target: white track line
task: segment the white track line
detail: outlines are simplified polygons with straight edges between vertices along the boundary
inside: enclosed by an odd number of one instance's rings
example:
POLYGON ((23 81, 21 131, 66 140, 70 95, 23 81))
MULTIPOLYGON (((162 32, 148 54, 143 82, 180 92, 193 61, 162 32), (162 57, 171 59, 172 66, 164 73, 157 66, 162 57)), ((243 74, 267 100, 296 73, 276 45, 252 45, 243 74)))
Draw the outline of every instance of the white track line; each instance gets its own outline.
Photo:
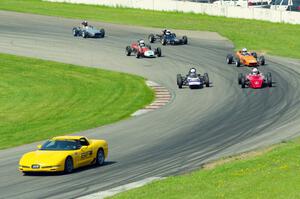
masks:
POLYGON ((131 183, 113 188, 109 190, 104 191, 95 193, 81 197, 77 198, 78 199, 103 199, 107 197, 115 195, 122 192, 127 191, 131 189, 137 188, 145 185, 156 180, 159 180, 164 178, 158 177, 151 177, 143 180, 131 183))
POLYGON ((151 81, 146 81, 146 83, 149 87, 153 89, 155 93, 155 99, 151 104, 146 106, 145 108, 139 110, 132 114, 132 116, 138 116, 146 113, 160 108, 165 105, 170 101, 172 97, 169 91, 164 87, 163 87, 156 83, 151 81))

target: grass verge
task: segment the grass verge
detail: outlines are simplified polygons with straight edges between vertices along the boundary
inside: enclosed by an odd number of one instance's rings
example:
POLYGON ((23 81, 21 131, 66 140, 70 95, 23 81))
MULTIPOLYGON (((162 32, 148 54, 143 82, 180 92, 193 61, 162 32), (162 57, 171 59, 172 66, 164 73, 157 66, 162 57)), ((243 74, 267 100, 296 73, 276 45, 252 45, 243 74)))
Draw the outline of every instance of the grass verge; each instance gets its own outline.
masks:
POLYGON ((84 67, 80 67, 72 65, 4 54, 0 54, 0 136, 0 149, 6 148, 48 138, 52 136, 66 134, 111 123, 127 117, 132 113, 150 103, 154 97, 153 91, 146 85, 143 78, 137 76, 97 69, 84 67))
POLYGON ((228 198, 232 199, 249 198, 273 199, 290 198, 300 198, 300 174, 299 176, 300 165, 299 161, 300 157, 300 139, 298 139, 287 143, 283 143, 268 150, 261 151, 256 154, 253 151, 250 157, 246 154, 232 158, 230 162, 223 160, 209 167, 186 175, 171 177, 161 181, 157 181, 140 188, 135 189, 117 195, 111 198, 117 199, 160 198, 177 199, 181 198, 190 199, 205 199, 228 198), (218 164, 223 161, 223 164, 218 164))
POLYGON ((300 58, 300 25, 282 24, 255 20, 237 19, 210 16, 190 13, 170 12, 164 12, 124 8, 113 8, 101 6, 89 5, 84 5, 61 3, 56 3, 44 2, 40 0, 0 0, 0 9, 5 10, 45 15, 92 20, 114 23, 156 27, 192 30, 201 30, 217 32, 231 40, 238 49, 243 47, 268 53, 275 55, 279 55, 289 57, 300 58))

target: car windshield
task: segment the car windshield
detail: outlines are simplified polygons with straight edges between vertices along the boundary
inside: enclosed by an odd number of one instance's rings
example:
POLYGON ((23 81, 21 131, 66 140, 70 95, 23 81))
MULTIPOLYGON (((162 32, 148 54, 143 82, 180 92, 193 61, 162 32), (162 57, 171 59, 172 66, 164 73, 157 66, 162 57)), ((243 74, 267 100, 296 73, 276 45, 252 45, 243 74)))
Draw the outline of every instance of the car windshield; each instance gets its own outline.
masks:
POLYGON ((74 140, 47 140, 42 146, 40 150, 75 150, 80 149, 81 146, 80 143, 74 140))

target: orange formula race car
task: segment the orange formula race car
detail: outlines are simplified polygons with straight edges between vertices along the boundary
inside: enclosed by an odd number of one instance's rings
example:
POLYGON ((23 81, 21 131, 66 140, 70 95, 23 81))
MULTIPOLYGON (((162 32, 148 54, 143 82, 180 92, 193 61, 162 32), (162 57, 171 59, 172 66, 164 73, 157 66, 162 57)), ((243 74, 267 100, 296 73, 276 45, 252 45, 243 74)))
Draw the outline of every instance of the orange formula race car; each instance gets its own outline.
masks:
POLYGON ((240 67, 242 65, 252 67, 256 67, 261 65, 265 65, 265 60, 264 56, 258 56, 256 52, 248 52, 245 48, 241 50, 236 52, 234 57, 232 54, 228 54, 226 58, 227 65, 228 64, 236 63, 234 64, 238 67, 240 67))

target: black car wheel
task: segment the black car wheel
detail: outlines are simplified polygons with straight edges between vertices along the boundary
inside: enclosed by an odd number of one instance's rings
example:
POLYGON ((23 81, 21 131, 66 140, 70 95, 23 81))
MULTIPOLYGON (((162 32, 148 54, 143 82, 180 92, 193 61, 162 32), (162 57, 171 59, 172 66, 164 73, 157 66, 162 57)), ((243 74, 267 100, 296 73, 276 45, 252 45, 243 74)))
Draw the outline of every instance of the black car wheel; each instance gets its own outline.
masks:
POLYGON ((82 36, 83 38, 87 38, 87 32, 86 31, 82 31, 82 36))
POLYGON ((73 28, 72 32, 74 37, 77 37, 78 36, 78 32, 76 28, 73 28))
POLYGON ((270 72, 268 72, 267 75, 267 85, 270 87, 272 87, 272 76, 270 72))
POLYGON ((73 161, 71 157, 70 156, 66 158, 65 163, 64 172, 67 173, 72 173, 73 169, 73 161))
POLYGON ((187 44, 188 43, 188 39, 187 36, 183 36, 182 38, 183 42, 183 44, 187 44))
POLYGON ((101 29, 100 30, 102 38, 106 37, 105 36, 105 30, 103 28, 101 29))
POLYGON ((131 47, 129 46, 127 46, 125 52, 127 56, 130 56, 132 51, 131 47))
POLYGON ((181 74, 177 74, 177 82, 178 88, 180 88, 181 90, 183 83, 183 82, 181 74))
POLYGON ((238 58, 236 58, 236 62, 235 63, 236 67, 240 67, 241 63, 240 64, 240 59, 238 58))
POLYGON ((162 52, 161 54, 161 48, 158 47, 156 50, 156 53, 158 57, 161 57, 162 52))
POLYGON ((210 85, 208 73, 204 73, 204 82, 206 87, 209 87, 210 86, 209 83, 210 85))
POLYGON ((104 165, 105 161, 105 157, 104 153, 102 149, 99 149, 97 153, 96 161, 96 165, 99 166, 100 166, 104 165))
POLYGON ((226 58, 226 63, 228 64, 232 64, 233 60, 233 56, 230 54, 228 54, 226 58))
POLYGON ((161 43, 162 45, 166 45, 166 40, 163 38, 162 37, 161 43))
POLYGON ((241 79, 244 77, 242 73, 239 73, 238 79, 238 83, 240 86, 241 82, 241 79))
POLYGON ((241 80, 241 88, 245 88, 246 86, 246 82, 245 77, 242 77, 241 80))
POLYGON ((152 34, 151 33, 148 37, 148 39, 150 43, 154 43, 155 39, 154 35, 152 34))
POLYGON ((261 65, 265 65, 265 60, 264 56, 260 56, 259 59, 260 66, 261 65))

